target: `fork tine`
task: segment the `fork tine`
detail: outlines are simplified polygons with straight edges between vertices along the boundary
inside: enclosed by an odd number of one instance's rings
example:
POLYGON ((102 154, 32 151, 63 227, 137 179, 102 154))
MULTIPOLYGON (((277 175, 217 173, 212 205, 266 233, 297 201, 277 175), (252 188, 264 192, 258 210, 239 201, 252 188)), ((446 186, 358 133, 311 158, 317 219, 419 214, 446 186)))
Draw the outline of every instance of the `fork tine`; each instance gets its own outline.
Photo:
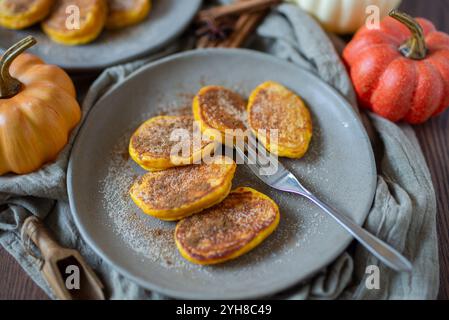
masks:
POLYGON ((248 145, 250 145, 255 148, 256 148, 257 143, 256 141, 256 137, 255 139, 254 135, 250 134, 246 137, 248 137, 248 145))
POLYGON ((252 161, 247 163, 251 164, 258 164, 258 160, 257 147, 255 144, 255 139, 251 136, 253 135, 249 135, 248 138, 248 143, 246 146, 246 150, 248 154, 249 161, 252 161))
POLYGON ((258 144, 254 136, 248 135, 247 143, 242 146, 235 145, 236 152, 244 161, 244 162, 256 176, 269 186, 276 188, 274 183, 290 173, 282 164, 265 149, 263 145, 258 144), (273 165, 276 170, 272 174, 268 170, 272 169, 273 165), (270 156, 266 157, 268 153, 270 156))
POLYGON ((263 144, 257 141, 255 137, 251 135, 251 136, 248 137, 248 142, 250 146, 254 148, 254 150, 257 150, 257 159, 261 161, 260 165, 265 166, 270 163, 274 163, 279 167, 284 168, 282 164, 278 161, 277 157, 275 156, 265 148, 263 144))
POLYGON ((250 162, 246 154, 245 155, 245 151, 238 146, 235 146, 236 151, 238 155, 242 158, 247 167, 249 167, 252 172, 264 182, 264 183, 269 184, 268 180, 264 177, 260 175, 260 168, 258 164, 257 165, 257 160, 254 162, 250 162))
POLYGON ((256 141, 256 137, 252 136, 248 140, 250 145, 257 151, 257 162, 263 171, 268 175, 285 174, 282 172, 287 170, 278 159, 278 158, 268 151, 262 143, 256 141), (276 168, 276 171, 272 173, 267 173, 268 168, 276 168))

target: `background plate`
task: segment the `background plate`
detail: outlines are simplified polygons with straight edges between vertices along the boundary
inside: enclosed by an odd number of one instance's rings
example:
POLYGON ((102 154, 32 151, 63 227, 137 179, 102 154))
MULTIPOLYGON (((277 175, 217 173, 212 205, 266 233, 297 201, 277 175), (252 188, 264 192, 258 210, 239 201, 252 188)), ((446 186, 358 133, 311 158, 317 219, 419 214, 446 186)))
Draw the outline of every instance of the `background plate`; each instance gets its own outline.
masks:
POLYGON ((37 54, 48 63, 58 65, 68 70, 77 71, 100 69, 137 58, 145 54, 159 49, 182 33, 189 24, 200 7, 202 0, 181 1, 177 0, 153 0, 153 8, 148 18, 143 22, 135 26, 116 31, 104 31, 98 39, 88 45, 80 46, 64 46, 51 41, 41 30, 39 25, 20 31, 8 30, 0 27, 0 51, 4 50, 28 35, 33 35, 39 43, 29 51, 37 54))
POLYGON ((265 186, 243 166, 239 166, 233 186, 250 186, 271 196, 280 205, 281 221, 278 230, 259 247, 237 260, 217 266, 202 267, 191 264, 182 259, 175 248, 173 238, 174 223, 166 223, 145 215, 130 201, 127 192, 132 180, 143 171, 127 158, 127 144, 134 129, 148 117, 177 110, 189 110, 192 97, 203 85, 210 84, 227 86, 247 96, 259 84, 267 80, 279 81, 302 96, 311 109, 314 125, 314 134, 309 152, 300 160, 282 160, 311 190, 360 224, 364 221, 372 202, 376 183, 375 161, 366 132, 348 103, 334 90, 310 73, 292 64, 255 51, 211 49, 184 53, 170 57, 149 65, 112 90, 98 102, 81 130, 71 155, 68 174, 68 186, 70 203, 75 220, 84 238, 100 255, 122 273, 147 288, 180 298, 253 298, 272 294, 295 284, 316 272, 334 259, 349 244, 351 237, 330 218, 303 198, 273 190, 265 186))

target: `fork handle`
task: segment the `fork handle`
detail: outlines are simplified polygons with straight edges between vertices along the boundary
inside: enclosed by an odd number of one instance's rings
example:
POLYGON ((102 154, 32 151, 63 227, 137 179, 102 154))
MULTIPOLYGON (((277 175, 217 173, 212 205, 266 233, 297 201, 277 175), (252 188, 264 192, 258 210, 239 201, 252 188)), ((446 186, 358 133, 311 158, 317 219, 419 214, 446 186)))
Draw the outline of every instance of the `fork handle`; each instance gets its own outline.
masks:
POLYGON ((308 194, 306 195, 302 194, 331 216, 368 250, 375 256, 388 266, 397 271, 405 271, 410 272, 412 269, 412 264, 396 250, 355 223, 349 218, 335 210, 312 194, 308 194))

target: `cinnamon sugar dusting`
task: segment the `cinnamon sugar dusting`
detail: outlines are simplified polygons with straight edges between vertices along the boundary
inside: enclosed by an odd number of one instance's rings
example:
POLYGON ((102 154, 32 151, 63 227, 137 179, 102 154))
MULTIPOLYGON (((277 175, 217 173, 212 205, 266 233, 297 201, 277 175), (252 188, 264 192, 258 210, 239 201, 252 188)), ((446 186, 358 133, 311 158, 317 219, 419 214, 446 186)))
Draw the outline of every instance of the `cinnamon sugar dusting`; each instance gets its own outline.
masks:
POLYGON ((227 164, 213 163, 211 164, 205 164, 171 168, 163 171, 148 173, 138 179, 131 189, 132 193, 146 204, 154 209, 163 210, 178 208, 195 202, 214 191, 225 183, 230 171, 234 168, 234 164, 227 164))
POLYGON ((294 93, 282 88, 274 87, 259 90, 253 101, 249 117, 251 127, 255 130, 261 129, 266 130, 268 142, 270 135, 270 130, 278 129, 278 134, 279 144, 288 145, 301 145, 304 141, 304 136, 303 134, 305 130, 311 130, 310 126, 310 116, 302 102, 294 93))
POLYGON ((256 197, 250 192, 245 192, 231 193, 223 202, 198 214, 182 220, 178 225, 176 232, 176 237, 187 252, 198 259, 214 259, 223 257, 241 248, 253 239, 276 220, 277 210, 272 202, 266 199, 256 197))
POLYGON ((102 182, 101 192, 103 196, 103 204, 111 220, 111 228, 123 239, 130 249, 155 262, 166 268, 185 268, 189 266, 178 254, 174 238, 174 224, 165 222, 146 216, 137 208, 129 195, 129 189, 137 178, 141 173, 140 168, 130 159, 125 159, 122 155, 126 152, 129 139, 131 133, 129 132, 121 138, 111 152, 108 162, 108 170, 107 174, 102 182))
MULTIPOLYGON (((164 158, 170 158, 172 148, 181 142, 171 138, 172 133, 179 129, 185 130, 185 132, 189 135, 185 137, 185 142, 190 144, 190 155, 194 149, 194 136, 195 130, 193 117, 189 115, 180 116, 161 117, 149 123, 143 124, 132 138, 131 143, 133 147, 140 156, 149 155, 153 157, 164 158)), ((205 139, 201 139, 199 148, 201 149, 210 143, 210 141, 205 139)))
POLYGON ((229 129, 241 129, 245 130, 247 127, 246 102, 240 95, 225 88, 211 86, 209 89, 198 97, 202 116, 204 121, 214 128, 218 128, 223 127, 229 129))
POLYGON ((18 14, 26 12, 36 4, 40 0, 2 0, 4 1, 0 1, 0 12, 6 12, 9 14, 18 14))
POLYGON ((66 26, 67 16, 66 10, 68 6, 75 5, 80 9, 80 22, 81 26, 85 23, 89 14, 92 13, 95 8, 102 5, 102 0, 60 0, 55 2, 55 4, 49 17, 45 22, 48 27, 62 31, 67 30, 66 26))

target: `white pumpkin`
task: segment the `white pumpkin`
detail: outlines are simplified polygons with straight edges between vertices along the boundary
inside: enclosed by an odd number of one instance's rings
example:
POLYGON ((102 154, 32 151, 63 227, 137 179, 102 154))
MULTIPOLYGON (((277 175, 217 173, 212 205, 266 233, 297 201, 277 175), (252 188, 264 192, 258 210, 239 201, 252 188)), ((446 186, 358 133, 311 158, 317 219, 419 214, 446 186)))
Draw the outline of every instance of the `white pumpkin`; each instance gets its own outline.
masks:
POLYGON ((295 3, 318 19, 323 26, 328 31, 343 34, 355 33, 365 22, 367 17, 366 8, 371 5, 375 5, 379 8, 380 18, 385 17, 393 9, 397 8, 402 0, 291 0, 289 1, 295 3))

